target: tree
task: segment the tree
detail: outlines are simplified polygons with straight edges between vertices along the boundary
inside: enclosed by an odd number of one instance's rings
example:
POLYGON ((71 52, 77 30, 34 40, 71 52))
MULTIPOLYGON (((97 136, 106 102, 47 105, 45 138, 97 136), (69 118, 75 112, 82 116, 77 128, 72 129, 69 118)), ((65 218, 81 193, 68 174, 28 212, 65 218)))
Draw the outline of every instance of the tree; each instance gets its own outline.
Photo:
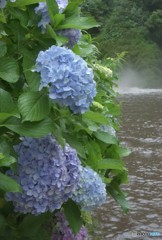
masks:
MULTIPOLYGON (((94 33, 96 41, 99 43, 98 47, 102 54, 102 59, 110 56, 113 57, 118 53, 125 52, 125 59, 126 67, 130 66, 140 73, 143 76, 145 76, 144 79, 148 79, 146 83, 141 83, 141 86, 149 87, 160 86, 162 85, 161 78, 161 37, 162 39, 161 30, 161 9, 160 1, 144 1, 130 0, 120 1, 115 0, 107 2, 107 12, 105 9, 105 14, 101 24, 101 28, 99 33, 94 33)), ((97 11, 91 13, 99 18, 97 11)), ((104 2, 102 1, 100 8, 104 2)))

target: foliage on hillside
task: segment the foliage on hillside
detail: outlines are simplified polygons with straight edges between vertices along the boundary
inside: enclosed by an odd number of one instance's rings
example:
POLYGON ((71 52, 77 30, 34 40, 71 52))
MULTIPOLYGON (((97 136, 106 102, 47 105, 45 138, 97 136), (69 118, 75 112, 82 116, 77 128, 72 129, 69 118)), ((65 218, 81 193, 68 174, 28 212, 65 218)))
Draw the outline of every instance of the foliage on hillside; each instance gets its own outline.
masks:
POLYGON ((88 3, 86 3, 85 12, 88 12, 93 15, 96 19, 100 20, 101 27, 99 32, 93 31, 92 34, 96 37, 96 41, 100 44, 98 46, 103 58, 109 56, 116 56, 116 54, 122 52, 126 52, 125 58, 126 62, 124 68, 130 66, 144 77, 145 80, 147 78, 147 82, 140 85, 152 87, 155 86, 162 86, 162 82, 161 78, 162 72, 161 68, 162 66, 162 41, 161 43, 162 35, 162 6, 161 1, 145 0, 141 1, 135 0, 127 0, 123 1, 113 0, 108 1, 102 0, 98 0, 96 6, 94 1, 88 0, 88 3))

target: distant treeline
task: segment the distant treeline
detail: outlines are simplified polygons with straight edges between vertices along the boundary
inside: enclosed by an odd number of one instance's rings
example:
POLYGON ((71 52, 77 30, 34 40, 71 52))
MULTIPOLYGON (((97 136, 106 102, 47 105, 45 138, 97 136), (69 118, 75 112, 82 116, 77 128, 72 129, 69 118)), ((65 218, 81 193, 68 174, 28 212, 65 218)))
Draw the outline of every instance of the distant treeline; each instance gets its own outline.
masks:
POLYGON ((162 87, 162 0, 92 0, 86 0, 83 5, 83 9, 86 14, 88 13, 94 16, 101 26, 100 28, 91 30, 91 33, 96 40, 100 43, 98 47, 101 53, 101 58, 112 57, 121 52, 126 52, 124 61, 125 67, 131 67, 146 78, 147 78, 146 87, 162 87))

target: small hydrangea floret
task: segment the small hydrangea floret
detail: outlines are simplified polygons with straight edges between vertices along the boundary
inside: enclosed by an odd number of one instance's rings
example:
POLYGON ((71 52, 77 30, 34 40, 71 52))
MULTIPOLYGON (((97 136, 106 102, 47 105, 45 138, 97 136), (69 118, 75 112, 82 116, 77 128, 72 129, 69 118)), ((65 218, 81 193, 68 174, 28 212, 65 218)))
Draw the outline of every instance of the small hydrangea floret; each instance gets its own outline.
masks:
POLYGON ((79 181, 77 185, 77 187, 71 199, 81 206, 83 210, 87 211, 91 211, 105 203, 106 199, 106 186, 102 181, 102 180, 98 174, 93 170, 88 167, 82 167, 82 168, 79 181))
POLYGON ((66 37, 68 40, 67 44, 65 45, 70 48, 71 48, 77 43, 78 43, 82 35, 81 31, 77 29, 63 29, 65 30, 60 30, 56 32, 61 36, 66 37))
POLYGON ((61 207, 61 205, 71 197, 73 191, 74 191, 79 178, 80 170, 80 160, 78 159, 76 151, 67 144, 64 149, 58 143, 52 135, 38 139, 24 137, 21 143, 14 148, 18 155, 18 173, 16 176, 12 170, 7 173, 12 177, 18 181, 22 188, 23 192, 21 193, 10 193, 10 192, 6 194, 6 200, 13 201, 15 208, 15 212, 27 213, 31 213, 35 215, 40 214, 44 212, 51 212, 61 207))
POLYGON ((41 73, 40 90, 44 87, 49 87, 49 97, 57 102, 63 106, 67 106, 75 113, 82 113, 86 112, 89 108, 96 94, 96 84, 93 78, 94 78, 92 69, 88 67, 86 62, 82 58, 71 51, 71 50, 64 47, 52 46, 48 50, 44 51, 40 51, 36 60, 36 71, 41 73))

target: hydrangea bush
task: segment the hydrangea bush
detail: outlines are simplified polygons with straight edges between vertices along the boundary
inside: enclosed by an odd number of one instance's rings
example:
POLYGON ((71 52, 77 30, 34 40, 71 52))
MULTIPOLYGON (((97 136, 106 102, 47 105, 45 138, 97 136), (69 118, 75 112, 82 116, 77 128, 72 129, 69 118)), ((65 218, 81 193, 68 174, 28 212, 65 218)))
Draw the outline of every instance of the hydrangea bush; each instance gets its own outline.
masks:
POLYGON ((107 194, 115 199, 124 211, 128 211, 125 195, 119 186, 127 181, 127 171, 122 160, 124 156, 128 155, 129 151, 121 146, 116 133, 119 125, 117 117, 120 113, 119 107, 115 100, 116 94, 113 89, 116 73, 117 59, 98 60, 98 49, 92 42, 91 36, 85 30, 99 26, 92 17, 86 17, 81 14, 81 0, 47 0, 42 2, 38 0, 0 0, 0 7, 0 150, 0 239, 6 240, 10 239, 17 240, 23 239, 30 240, 64 239, 69 240, 88 239, 86 214, 90 215, 93 210, 105 203, 107 194))

